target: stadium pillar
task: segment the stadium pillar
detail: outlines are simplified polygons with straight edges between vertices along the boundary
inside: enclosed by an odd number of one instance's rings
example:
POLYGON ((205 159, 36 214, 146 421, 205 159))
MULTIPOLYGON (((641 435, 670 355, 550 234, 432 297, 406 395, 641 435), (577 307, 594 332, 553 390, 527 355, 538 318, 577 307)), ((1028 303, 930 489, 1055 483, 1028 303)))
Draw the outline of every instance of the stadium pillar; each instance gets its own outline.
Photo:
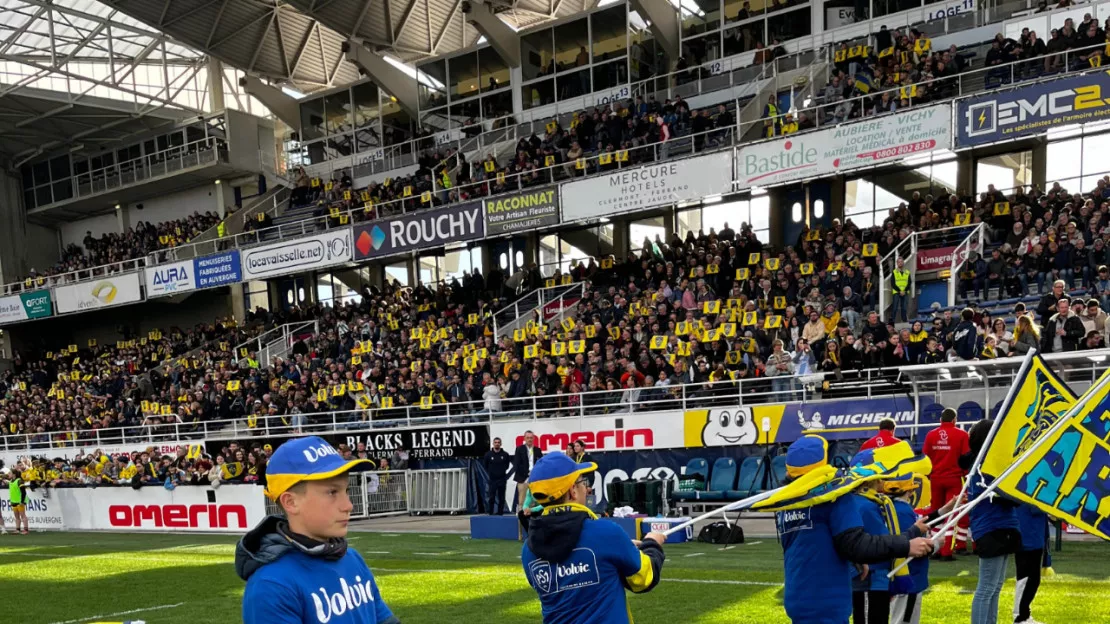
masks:
POLYGON ((31 267, 27 265, 27 224, 24 217, 23 202, 23 195, 19 178, 4 171, 0 172, 0 279, 0 283, 9 283, 23 278, 31 267))
POLYGON ((221 61, 213 57, 209 57, 208 62, 208 87, 211 106, 209 107, 213 111, 220 111, 225 108, 223 78, 223 66, 221 61))
POLYGON ((1051 181, 1046 180, 1047 168, 1047 140, 1041 138, 1032 147, 1032 162, 1031 179, 1032 183, 1038 185, 1040 189, 1045 189, 1048 182, 1051 181))
POLYGON ((395 98, 399 105, 414 118, 419 118, 417 82, 415 78, 406 74, 391 63, 386 61, 384 57, 371 51, 354 41, 346 41, 343 45, 347 60, 355 64, 362 72, 368 76, 382 89, 395 98))
POLYGON ((667 56, 672 62, 681 56, 681 49, 679 37, 680 25, 677 12, 673 5, 667 0, 631 0, 630 4, 648 23, 657 43, 662 45, 667 56))
POLYGON ((957 176, 956 191, 957 195, 963 196, 967 195, 974 196, 975 184, 975 160, 972 151, 957 152, 957 176))
POLYGON ((287 95, 279 89, 266 84, 256 77, 247 75, 240 79, 240 85, 247 93, 260 101, 280 120, 294 129, 300 129, 300 109, 297 100, 287 95))
POLYGON ((489 4, 475 0, 464 6, 469 6, 469 12, 464 8, 467 21, 487 39, 498 54, 509 67, 520 67, 520 40, 517 34, 495 15, 489 4))
POLYGON ((773 247, 780 248, 783 246, 783 231, 786 225, 786 217, 790 212, 784 187, 773 188, 768 190, 769 206, 769 241, 766 243, 773 247))
POLYGON ((612 222, 613 228, 613 247, 612 252, 615 258, 618 262, 622 259, 627 257, 630 247, 629 243, 630 223, 628 220, 615 220, 612 222))
POLYGON ((243 285, 241 282, 231 285, 229 289, 230 307, 234 318, 241 323, 245 322, 247 310, 243 285))

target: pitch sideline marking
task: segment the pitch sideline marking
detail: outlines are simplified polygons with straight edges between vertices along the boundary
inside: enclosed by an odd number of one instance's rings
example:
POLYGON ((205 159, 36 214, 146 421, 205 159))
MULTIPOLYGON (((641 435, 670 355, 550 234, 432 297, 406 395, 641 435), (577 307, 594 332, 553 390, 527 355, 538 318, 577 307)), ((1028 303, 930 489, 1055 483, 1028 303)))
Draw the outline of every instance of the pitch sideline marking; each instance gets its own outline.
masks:
POLYGON ((176 608, 185 604, 185 602, 172 604, 162 605, 151 607, 135 609, 100 615, 95 615, 82 618, 56 622, 50 624, 77 624, 94 620, 138 613, 176 608))

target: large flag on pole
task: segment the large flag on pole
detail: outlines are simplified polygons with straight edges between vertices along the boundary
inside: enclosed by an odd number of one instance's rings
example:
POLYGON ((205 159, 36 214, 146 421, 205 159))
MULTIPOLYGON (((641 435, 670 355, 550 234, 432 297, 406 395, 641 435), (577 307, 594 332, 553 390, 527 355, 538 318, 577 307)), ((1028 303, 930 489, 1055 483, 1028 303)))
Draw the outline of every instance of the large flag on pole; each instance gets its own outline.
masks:
POLYGON ((1033 506, 1101 538, 1110 540, 1110 382, 1109 370, 1072 406, 1065 421, 1057 420, 1056 425, 1040 433, 1033 448, 1014 461, 1012 468, 996 481, 998 490, 1010 497, 1033 506))
POLYGON ((1070 388, 1051 371, 1040 354, 1033 354, 1028 366, 1023 367, 1021 377, 1014 380, 1014 391, 1010 393, 998 413, 994 433, 982 461, 979 472, 993 478, 998 477, 1019 457, 1025 454, 1035 440, 1052 427, 1072 406, 1078 398, 1070 388))
POLYGON ((853 491, 864 483, 875 480, 894 479, 917 474, 926 475, 931 472, 932 465, 928 457, 914 454, 908 442, 873 449, 873 463, 853 467, 839 474, 830 466, 819 468, 780 488, 770 497, 752 505, 752 509, 763 511, 783 511, 810 507, 834 500, 853 491))

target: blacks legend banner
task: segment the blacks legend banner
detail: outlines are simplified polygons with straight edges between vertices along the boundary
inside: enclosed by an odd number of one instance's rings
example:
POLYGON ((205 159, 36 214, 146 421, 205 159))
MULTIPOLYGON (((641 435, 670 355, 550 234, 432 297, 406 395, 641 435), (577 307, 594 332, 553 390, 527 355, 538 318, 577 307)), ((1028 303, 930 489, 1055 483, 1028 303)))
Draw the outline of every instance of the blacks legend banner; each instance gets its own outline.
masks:
MULTIPOLYGON (((488 425, 472 425, 468 424, 406 429, 367 428, 338 433, 317 434, 334 446, 347 445, 353 452, 357 452, 359 443, 365 445, 369 458, 391 457, 396 450, 408 451, 410 459, 480 458, 490 449, 491 441, 488 425)), ((272 445, 275 449, 291 437, 244 437, 234 441, 248 449, 256 443, 272 445)), ((213 456, 229 445, 233 440, 211 440, 206 443, 207 452, 213 456)))
POLYGON ((559 224, 558 186, 549 186, 496 197, 485 200, 484 205, 486 224, 486 233, 490 236, 531 230, 541 227, 559 224))

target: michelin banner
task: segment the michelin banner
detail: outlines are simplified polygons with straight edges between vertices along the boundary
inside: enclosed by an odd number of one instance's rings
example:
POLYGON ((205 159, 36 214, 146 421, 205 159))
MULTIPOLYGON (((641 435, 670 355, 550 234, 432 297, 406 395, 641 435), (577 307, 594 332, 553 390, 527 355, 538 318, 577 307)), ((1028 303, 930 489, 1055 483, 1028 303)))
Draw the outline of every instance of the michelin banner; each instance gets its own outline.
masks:
POLYGON ((729 151, 704 156, 613 171, 605 175, 568 183, 562 186, 560 202, 563 222, 568 222, 613 215, 689 200, 699 200, 710 195, 720 195, 732 191, 732 160, 729 151))
POLYGON ((957 128, 956 147, 963 148, 1043 134, 1049 129, 1110 119, 1110 71, 1100 70, 1043 83, 1039 83, 1008 91, 962 99, 957 102, 957 128), (1107 89, 1107 98, 1103 98, 1102 89, 1107 89))
POLYGON ((52 315, 53 311, 51 298, 49 290, 40 290, 0 298, 0 324, 5 324, 28 320, 48 317, 52 315))
POLYGON ((880 117, 867 121, 839 125, 829 129, 790 135, 744 147, 737 151, 736 175, 738 187, 765 186, 832 175, 842 172, 901 160, 907 157, 940 149, 948 149, 952 147, 951 124, 951 106, 938 105, 880 117))
POLYGON ((263 279, 277 275, 332 266, 349 262, 353 259, 352 236, 351 228, 343 228, 316 235, 248 249, 241 250, 242 270, 242 277, 248 280, 263 279))
POLYGON ((74 285, 58 287, 54 290, 58 313, 69 313, 109 307, 141 301, 141 281, 138 272, 111 275, 107 277, 74 285))

